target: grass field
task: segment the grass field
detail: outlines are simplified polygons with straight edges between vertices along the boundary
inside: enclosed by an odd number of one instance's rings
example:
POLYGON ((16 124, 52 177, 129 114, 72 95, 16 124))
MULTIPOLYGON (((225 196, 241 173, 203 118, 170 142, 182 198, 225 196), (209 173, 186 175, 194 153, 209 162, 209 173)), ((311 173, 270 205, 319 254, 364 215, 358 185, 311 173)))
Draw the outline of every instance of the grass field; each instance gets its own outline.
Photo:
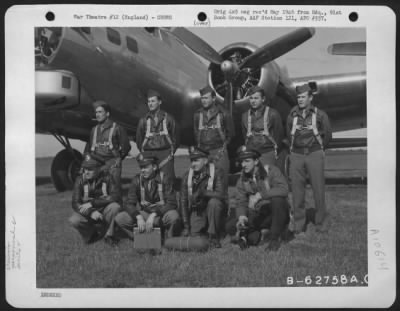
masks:
MULTIPOLYGON (((308 286, 335 285, 334 277, 346 276, 347 281, 340 284, 358 286, 367 284, 361 282, 367 273, 367 186, 328 186, 326 193, 327 205, 330 215, 330 224, 328 233, 317 233, 313 230, 308 231, 281 247, 280 251, 273 253, 266 252, 263 246, 250 248, 242 252, 236 245, 230 244, 228 238, 222 241, 223 247, 204 253, 183 253, 163 250, 161 255, 140 254, 133 249, 133 242, 124 239, 117 247, 111 247, 101 241, 89 246, 83 244, 78 233, 69 226, 68 219, 72 212, 71 205, 71 192, 58 193, 50 183, 44 183, 36 187, 37 287, 42 288, 101 288, 180 287, 258 287, 281 286, 305 286, 304 282, 288 285, 287 281, 291 276, 295 280, 304 280, 309 275, 314 281, 308 286), (348 282, 352 276, 356 277, 358 282, 348 282), (322 278, 322 285, 317 284, 318 276, 322 278)), ((311 191, 307 189, 307 200, 312 203, 311 191)), ((230 195, 234 191, 234 187, 229 187, 230 195)), ((124 184, 125 192, 128 185, 124 184)))

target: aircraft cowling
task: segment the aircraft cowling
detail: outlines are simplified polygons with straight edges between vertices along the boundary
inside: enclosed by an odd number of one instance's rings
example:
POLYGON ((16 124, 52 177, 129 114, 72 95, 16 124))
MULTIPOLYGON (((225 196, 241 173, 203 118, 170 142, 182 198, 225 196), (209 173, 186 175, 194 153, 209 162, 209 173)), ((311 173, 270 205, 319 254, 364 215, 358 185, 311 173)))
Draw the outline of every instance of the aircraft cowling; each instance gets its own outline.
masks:
MULTIPOLYGON (((257 85, 265 90, 266 96, 269 100, 275 95, 279 81, 279 68, 276 63, 272 61, 258 68, 242 68, 235 77, 230 77, 233 85, 233 96, 235 109, 242 111, 248 108, 249 103, 247 93, 250 88, 257 85)), ((257 49, 257 46, 244 42, 229 44, 221 50, 219 52, 223 59, 235 62, 240 65, 241 60, 252 53, 257 49)), ((211 63, 208 70, 208 83, 216 92, 218 102, 223 104, 227 85, 226 78, 219 65, 211 63)))

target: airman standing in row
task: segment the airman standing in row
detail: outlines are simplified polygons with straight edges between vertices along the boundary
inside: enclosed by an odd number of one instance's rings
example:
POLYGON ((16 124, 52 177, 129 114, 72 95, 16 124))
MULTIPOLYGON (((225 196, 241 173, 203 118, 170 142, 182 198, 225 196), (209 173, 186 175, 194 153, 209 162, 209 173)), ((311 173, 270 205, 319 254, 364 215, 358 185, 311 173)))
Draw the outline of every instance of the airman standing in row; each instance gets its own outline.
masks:
POLYGON ((122 162, 131 149, 131 146, 128 137, 124 128, 110 119, 111 109, 110 105, 103 101, 96 101, 93 103, 96 119, 98 124, 91 130, 90 138, 85 148, 85 154, 90 154, 101 158, 105 163, 100 170, 110 173, 114 180, 120 192, 122 191, 121 182, 122 162))
POLYGON ((200 90, 201 100, 202 107, 195 112, 194 117, 194 135, 197 147, 210 153, 210 161, 212 161, 216 168, 220 168, 223 172, 224 188, 224 193, 226 200, 228 197, 228 181, 230 166, 229 155, 228 157, 227 146, 235 134, 234 129, 233 122, 229 112, 220 105, 216 103, 216 92, 210 87, 208 86, 200 90))
POLYGON ((149 90, 147 94, 147 101, 149 112, 144 117, 139 120, 136 136, 136 143, 140 151, 149 153, 158 159, 158 166, 161 171, 164 172, 165 178, 174 180, 175 176, 174 163, 174 155, 179 145, 179 133, 175 119, 168 113, 160 109, 162 102, 161 96, 156 90, 149 90))
POLYGON ((332 133, 329 119, 326 113, 312 104, 313 95, 312 90, 307 83, 296 88, 298 105, 291 110, 287 119, 287 133, 290 134, 291 145, 290 164, 289 174, 292 182, 293 202, 295 213, 299 208, 304 210, 305 198, 305 188, 308 174, 313 192, 314 197, 315 207, 308 207, 305 211, 305 222, 301 229, 302 231, 306 231, 309 223, 315 224, 317 231, 323 231, 322 226, 327 215, 325 200, 325 184, 324 167, 325 157, 324 150, 329 143, 332 137, 332 133))
POLYGON ((257 86, 256 86, 249 90, 250 109, 242 114, 242 132, 245 140, 245 144, 247 148, 258 150, 261 155, 260 159, 263 164, 276 165, 276 161, 283 136, 283 127, 281 118, 279 112, 266 104, 266 98, 264 90, 257 86))

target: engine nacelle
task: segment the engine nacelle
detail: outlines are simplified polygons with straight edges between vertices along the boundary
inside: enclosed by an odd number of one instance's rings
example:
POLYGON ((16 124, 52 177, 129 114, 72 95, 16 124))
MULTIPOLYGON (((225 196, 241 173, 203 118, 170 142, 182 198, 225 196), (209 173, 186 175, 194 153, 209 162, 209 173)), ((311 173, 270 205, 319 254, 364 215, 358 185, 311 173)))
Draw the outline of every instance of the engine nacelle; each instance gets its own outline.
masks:
MULTIPOLYGON (((264 89, 266 94, 267 100, 275 96, 277 87, 279 82, 279 68, 275 62, 270 62, 258 68, 242 68, 237 75, 232 81, 233 85, 233 97, 235 101, 235 107, 240 110, 247 109, 248 105, 248 96, 247 94, 250 88, 257 85, 264 89)), ((231 44, 225 47, 219 52, 224 60, 229 60, 233 66, 240 66, 244 58, 253 53, 258 48, 255 45, 244 42, 240 42, 231 44)), ((216 92, 218 102, 223 103, 226 91, 227 91, 226 78, 220 66, 212 63, 209 67, 208 72, 208 83, 216 92)), ((227 66, 223 62, 222 66, 227 66)), ((225 72, 230 72, 227 68, 225 72)))

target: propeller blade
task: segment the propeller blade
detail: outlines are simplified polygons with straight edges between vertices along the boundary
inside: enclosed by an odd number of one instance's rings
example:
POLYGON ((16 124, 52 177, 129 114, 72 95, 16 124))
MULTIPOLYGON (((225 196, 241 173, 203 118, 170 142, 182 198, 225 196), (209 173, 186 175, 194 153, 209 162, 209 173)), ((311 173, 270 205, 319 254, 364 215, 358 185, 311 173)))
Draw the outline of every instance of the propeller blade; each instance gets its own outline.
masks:
POLYGON ((328 47, 328 53, 334 55, 355 56, 366 56, 366 42, 348 42, 346 43, 339 43, 333 44, 328 47))
POLYGON ((251 67, 260 67, 265 64, 281 56, 290 51, 307 40, 313 36, 315 32, 314 28, 301 28, 290 33, 280 37, 270 42, 259 48, 254 52, 245 58, 241 64, 240 63, 240 68, 251 67))
POLYGON ((232 117, 233 113, 233 87, 232 83, 228 82, 227 85, 227 87, 224 99, 224 106, 229 109, 230 114, 232 117))
POLYGON ((171 29, 171 33, 185 44, 189 48, 194 52, 209 61, 216 64, 220 65, 223 60, 219 53, 203 40, 191 32, 186 29, 182 27, 176 27, 171 29))

